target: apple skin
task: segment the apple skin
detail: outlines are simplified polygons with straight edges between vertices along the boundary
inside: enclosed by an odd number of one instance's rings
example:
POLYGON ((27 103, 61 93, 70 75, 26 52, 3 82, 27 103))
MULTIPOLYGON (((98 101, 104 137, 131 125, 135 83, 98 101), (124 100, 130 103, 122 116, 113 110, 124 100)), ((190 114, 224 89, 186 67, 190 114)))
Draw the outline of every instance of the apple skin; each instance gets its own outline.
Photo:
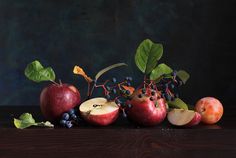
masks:
POLYGON ((197 102, 195 106, 195 110, 200 113, 202 118, 201 121, 206 124, 213 124, 219 121, 221 118, 223 114, 223 107, 220 101, 217 99, 213 97, 204 97, 197 102))
POLYGON ((200 113, 196 112, 195 113, 194 118, 187 124, 184 126, 189 127, 194 126, 199 124, 201 121, 201 117, 200 113))
POLYGON ((80 103, 81 98, 80 95, 79 91, 72 85, 68 84, 50 84, 49 86, 44 88, 41 93, 40 96, 40 106, 42 113, 46 119, 51 120, 49 121, 54 121, 60 118, 63 113, 68 111, 73 108, 80 103))
POLYGON ((84 113, 81 113, 81 115, 85 120, 86 121, 91 124, 99 126, 106 126, 113 123, 114 122, 115 122, 119 115, 119 109, 117 109, 117 110, 106 114, 96 115, 88 115, 84 113))
POLYGON ((138 98, 137 94, 138 95, 140 91, 139 89, 138 92, 134 92, 134 95, 131 100, 127 101, 127 103, 133 105, 129 108, 126 108, 126 112, 128 117, 129 118, 133 121, 141 125, 146 126, 152 126, 156 125, 160 123, 165 119, 167 112, 166 108, 166 104, 165 100, 161 98, 154 101, 151 101, 149 96, 143 96, 142 98, 138 98), (155 105, 155 101, 157 102, 157 108, 155 105))

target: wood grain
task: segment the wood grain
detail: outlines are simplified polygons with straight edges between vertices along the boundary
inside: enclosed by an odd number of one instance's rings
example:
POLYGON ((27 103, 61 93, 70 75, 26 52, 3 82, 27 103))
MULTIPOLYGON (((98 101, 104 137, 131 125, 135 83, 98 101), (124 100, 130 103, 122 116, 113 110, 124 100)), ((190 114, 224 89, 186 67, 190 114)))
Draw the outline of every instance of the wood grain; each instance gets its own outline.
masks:
MULTIPOLYGON (((38 128, 33 128, 22 130, 15 129, 6 121, 1 122, 0 135, 0 158, 17 157, 31 158, 46 157, 70 157, 74 158, 89 157, 113 157, 142 157, 146 158, 157 157, 165 158, 182 157, 200 158, 207 157, 236 157, 236 139, 235 135, 236 131, 232 124, 231 129, 228 125, 224 128, 224 122, 221 122, 221 128, 217 124, 211 128, 208 126, 203 125, 191 129, 177 128, 170 126, 165 122, 163 125, 151 128, 139 127, 132 125, 124 120, 119 120, 117 124, 104 128, 98 127, 84 126, 76 127, 72 129, 66 129, 58 127, 54 129, 38 128)), ((19 108, 10 107, 8 108, 0 108, 2 120, 8 116, 6 112, 11 109, 13 115, 24 112, 25 108, 38 115, 37 119, 41 119, 40 112, 38 107, 21 107, 21 111, 19 108)))

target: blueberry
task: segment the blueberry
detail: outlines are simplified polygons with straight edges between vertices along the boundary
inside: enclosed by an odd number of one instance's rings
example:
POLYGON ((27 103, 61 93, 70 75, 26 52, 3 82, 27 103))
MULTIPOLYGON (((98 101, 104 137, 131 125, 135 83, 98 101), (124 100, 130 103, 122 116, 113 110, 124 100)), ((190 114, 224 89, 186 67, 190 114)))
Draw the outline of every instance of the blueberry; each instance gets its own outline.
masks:
POLYGON ((130 104, 128 104, 127 107, 130 108, 133 106, 130 104))
POLYGON ((60 125, 65 126, 66 122, 66 120, 60 120, 60 125))
POLYGON ((71 115, 75 113, 75 110, 74 109, 70 109, 68 113, 70 114, 68 115, 71 115))
POLYGON ((108 86, 106 86, 106 89, 109 91, 112 89, 108 86))
POLYGON ((74 125, 70 122, 72 121, 66 121, 65 127, 66 126, 68 128, 70 128, 74 125))
POLYGON ((62 118, 64 120, 68 120, 69 118, 70 117, 68 113, 63 113, 62 118))
POLYGON ((116 99, 115 102, 116 104, 120 104, 122 102, 118 99, 116 99))
POLYGON ((144 94, 146 93, 146 89, 144 87, 142 90, 143 95, 144 94))
POLYGON ((117 81, 116 78, 113 77, 112 80, 113 83, 117 83, 115 82, 117 81))
POLYGON ((112 91, 115 95, 117 93, 116 89, 112 89, 112 91))
POLYGON ((126 94, 129 95, 130 93, 130 91, 128 90, 126 90, 126 94))
POLYGON ((107 97, 105 98, 109 100, 110 99, 110 95, 108 93, 105 97, 107 97))
POLYGON ((154 90, 153 92, 152 90, 151 95, 154 96, 156 92, 154 90))
POLYGON ((74 114, 72 114, 71 117, 73 120, 77 120, 77 116, 74 114))
POLYGON ((131 83, 129 82, 127 82, 127 86, 131 86, 131 83))

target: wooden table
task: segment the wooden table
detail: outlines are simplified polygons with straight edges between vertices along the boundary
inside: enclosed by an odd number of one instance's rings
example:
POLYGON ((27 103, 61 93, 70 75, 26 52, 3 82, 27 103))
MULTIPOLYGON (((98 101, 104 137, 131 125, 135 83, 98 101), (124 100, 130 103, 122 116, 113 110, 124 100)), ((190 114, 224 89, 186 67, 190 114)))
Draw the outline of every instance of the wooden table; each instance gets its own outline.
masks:
POLYGON ((134 158, 138 157, 173 158, 182 158, 186 157, 191 158, 201 158, 205 157, 209 158, 213 157, 215 158, 222 157, 232 158, 236 157, 236 108, 226 109, 222 120, 217 125, 199 125, 193 128, 179 128, 171 126, 167 121, 164 122, 160 125, 149 128, 135 126, 126 120, 121 118, 113 125, 106 127, 95 127, 87 125, 83 125, 69 129, 57 127, 53 129, 43 128, 31 128, 23 130, 16 129, 13 125, 13 117, 19 117, 20 113, 31 112, 37 121, 43 121, 39 107, 35 106, 28 107, 24 106, 2 106, 0 109, 0 158, 17 157, 29 158, 46 157, 72 158, 93 157, 113 158, 117 157, 121 158, 125 157, 134 158))

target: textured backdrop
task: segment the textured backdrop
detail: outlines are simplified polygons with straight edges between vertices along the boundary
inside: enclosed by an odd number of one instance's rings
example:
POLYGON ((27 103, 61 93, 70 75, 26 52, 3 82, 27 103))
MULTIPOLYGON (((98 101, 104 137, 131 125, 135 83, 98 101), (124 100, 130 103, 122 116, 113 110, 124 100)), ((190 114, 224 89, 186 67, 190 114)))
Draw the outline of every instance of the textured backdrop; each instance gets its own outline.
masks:
POLYGON ((185 87, 183 87, 181 95, 187 102, 193 104, 200 98, 204 96, 214 96, 222 100, 222 102, 228 106, 234 102, 236 85, 235 64, 235 52, 236 48, 235 41, 236 16, 235 12, 236 0, 180 0, 176 1, 172 0, 141 0, 137 1, 129 0, 96 0, 92 1, 72 0, 59 0, 55 1, 49 0, 0 0, 0 105, 38 105, 40 90, 49 83, 36 84, 26 79, 24 75, 24 69, 27 64, 36 58, 41 61, 43 65, 53 67, 59 80, 59 77, 64 82, 75 84, 81 91, 84 94, 86 88, 82 79, 75 76, 71 73, 75 64, 81 65, 91 77, 100 69, 111 64, 119 62, 126 62, 130 67, 118 69, 109 73, 106 77, 114 76, 119 77, 130 75, 135 79, 135 84, 141 82, 142 75, 134 65, 134 53, 139 43, 145 38, 149 38, 164 45, 164 56, 161 60, 176 69, 185 69, 191 74, 191 78, 185 87))

